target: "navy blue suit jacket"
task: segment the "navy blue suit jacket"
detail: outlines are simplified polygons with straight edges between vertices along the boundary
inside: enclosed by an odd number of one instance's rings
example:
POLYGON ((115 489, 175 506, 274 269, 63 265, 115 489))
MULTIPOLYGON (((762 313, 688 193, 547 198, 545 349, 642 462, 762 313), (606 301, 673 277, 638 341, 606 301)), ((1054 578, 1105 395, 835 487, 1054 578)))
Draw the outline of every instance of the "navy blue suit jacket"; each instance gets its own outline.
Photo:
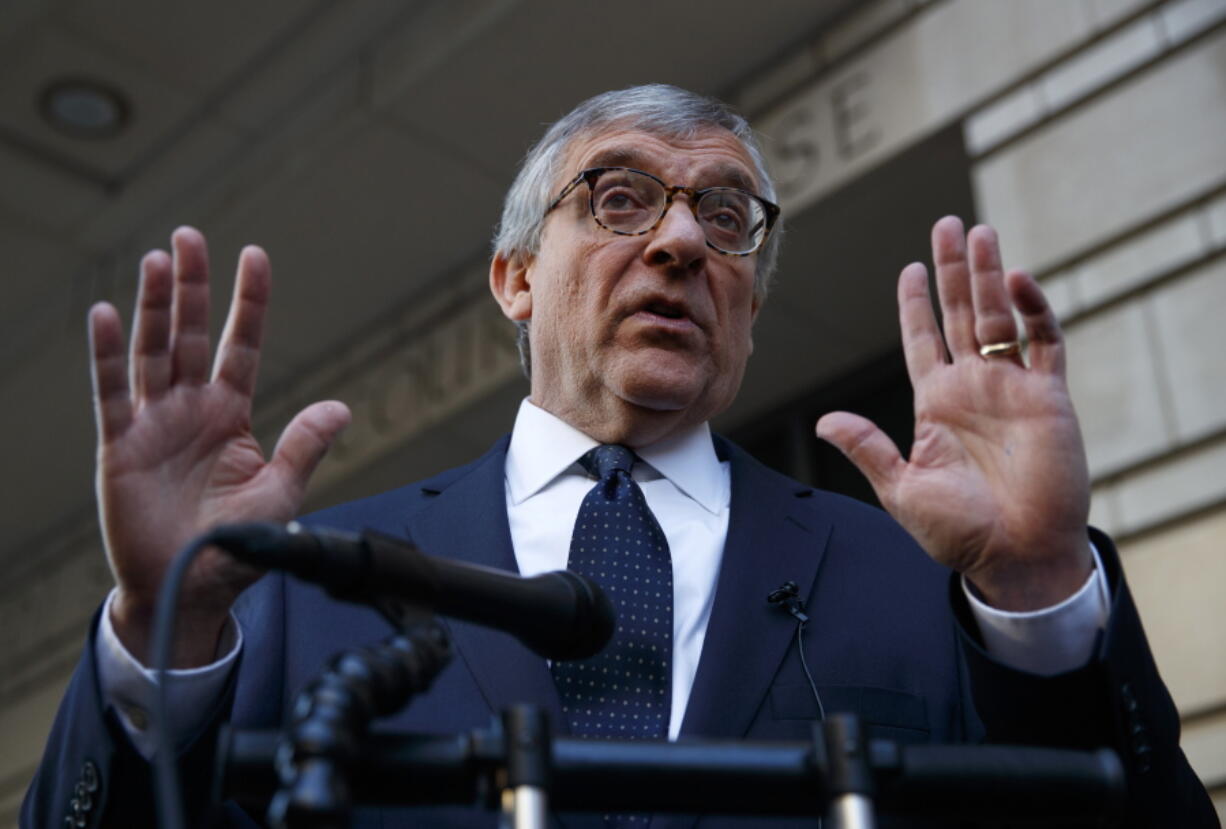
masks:
MULTIPOLYGON (((682 736, 806 740, 817 709, 798 658, 794 619, 767 604, 765 596, 787 579, 798 583, 807 603, 806 653, 827 712, 855 711, 875 736, 903 741, 992 741, 1118 749, 1129 772, 1132 825, 1215 826, 1211 805, 1178 748, 1179 718, 1156 671, 1109 539, 1096 535, 1113 590, 1112 617, 1091 664, 1079 671, 1047 679, 1007 669, 983 653, 956 580, 928 558, 899 526, 880 510, 805 486, 769 470, 731 444, 717 439, 718 453, 732 464, 731 520, 711 618, 681 732, 682 736)), ((227 716, 239 728, 277 728, 289 700, 337 651, 386 637, 387 624, 370 609, 337 603, 313 587, 272 573, 244 594, 237 607, 247 644, 231 692, 181 762, 190 798, 203 802, 215 725, 227 716)), ((372 529, 410 538, 430 554, 516 570, 504 502, 505 438, 481 459, 426 481, 314 514, 310 522, 352 530, 372 529)), ((90 645, 69 687, 23 810, 22 826, 60 827, 86 763, 93 764, 100 782, 91 798, 88 825, 152 826, 149 769, 130 746, 117 720, 101 704, 90 645)), ((389 730, 449 733, 486 726, 503 705, 524 701, 544 706, 559 733, 566 731, 548 665, 506 634, 450 621, 456 657, 428 692, 381 726, 389 730)), ((355 826, 495 826, 494 815, 466 809, 362 810, 355 826)), ((690 828, 697 818, 657 815, 652 829, 690 828)), ((702 818, 701 826, 760 825, 765 820, 711 817, 702 818)), ((599 816, 562 816, 566 826, 599 826, 599 816)), ((231 805, 230 820, 245 826, 245 817, 231 805)))

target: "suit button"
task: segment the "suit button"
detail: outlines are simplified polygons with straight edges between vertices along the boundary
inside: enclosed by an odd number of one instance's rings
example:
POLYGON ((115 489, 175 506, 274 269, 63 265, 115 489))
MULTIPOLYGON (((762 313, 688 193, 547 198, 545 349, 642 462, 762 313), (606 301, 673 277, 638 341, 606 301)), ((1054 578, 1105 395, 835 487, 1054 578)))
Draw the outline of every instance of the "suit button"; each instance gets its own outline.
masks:
POLYGON ((91 760, 86 760, 83 766, 82 771, 81 781, 84 785, 87 792, 91 794, 97 792, 99 785, 99 779, 98 770, 95 764, 91 760))
POLYGON ((1135 745, 1133 752, 1136 759, 1136 765, 1139 773, 1144 774, 1150 771, 1152 764, 1152 749, 1148 743, 1142 740, 1135 745))

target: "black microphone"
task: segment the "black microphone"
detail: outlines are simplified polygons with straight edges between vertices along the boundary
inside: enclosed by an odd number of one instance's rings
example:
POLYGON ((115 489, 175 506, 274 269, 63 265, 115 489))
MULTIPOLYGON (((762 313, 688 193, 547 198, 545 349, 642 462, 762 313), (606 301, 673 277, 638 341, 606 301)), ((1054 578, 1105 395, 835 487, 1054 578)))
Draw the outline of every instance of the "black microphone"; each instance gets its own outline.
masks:
MULTIPOLYGON (((803 637, 804 630, 810 618, 805 612, 805 602, 800 598, 798 583, 789 579, 767 595, 766 600, 770 606, 781 608, 797 620, 796 636, 799 659, 815 701, 819 720, 825 721, 826 717, 824 707, 817 687, 807 661, 803 637)), ((818 824, 820 829, 822 824, 820 817, 818 824)))
POLYGON ((790 580, 783 583, 780 587, 769 593, 766 600, 772 606, 781 607, 799 621, 802 625, 807 622, 809 618, 804 612, 804 602, 799 596, 799 588, 796 582, 790 580))
POLYGON ((598 653, 612 637, 616 617, 610 602, 596 583, 571 571, 557 571, 527 578, 501 570, 428 556, 410 542, 373 532, 360 535, 300 525, 254 522, 219 526, 210 535, 211 542, 245 562, 264 568, 284 570, 302 579, 324 586, 331 595, 344 600, 368 603, 379 597, 396 597, 445 615, 510 632, 535 653, 552 660, 582 659, 598 653))

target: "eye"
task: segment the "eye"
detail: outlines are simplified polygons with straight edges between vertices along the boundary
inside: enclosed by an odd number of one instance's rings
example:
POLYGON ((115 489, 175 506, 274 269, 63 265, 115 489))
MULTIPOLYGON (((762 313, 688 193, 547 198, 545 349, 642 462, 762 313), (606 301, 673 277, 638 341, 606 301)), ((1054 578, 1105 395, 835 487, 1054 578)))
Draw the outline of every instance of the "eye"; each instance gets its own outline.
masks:
POLYGON ((592 204, 597 221, 608 229, 618 232, 636 234, 646 230, 657 217, 664 197, 663 188, 651 177, 632 170, 609 170, 603 174, 594 187, 592 195, 592 204))
POLYGON ((704 194, 699 204, 699 217, 705 229, 709 243, 724 251, 740 251, 752 248, 755 240, 759 237, 764 225, 764 207, 751 195, 736 188, 713 188, 704 194))
POLYGON ((597 195, 596 205, 599 210, 604 211, 620 212, 630 210, 639 210, 645 207, 642 196, 632 188, 623 186, 608 188, 602 188, 597 195))
POLYGON ((704 215, 703 219, 709 224, 731 233, 739 233, 744 226, 744 217, 737 211, 725 208, 711 214, 704 215))
POLYGON ((739 235, 752 223, 752 202, 746 195, 734 190, 716 190, 706 194, 699 205, 700 217, 703 223, 722 234, 739 235))

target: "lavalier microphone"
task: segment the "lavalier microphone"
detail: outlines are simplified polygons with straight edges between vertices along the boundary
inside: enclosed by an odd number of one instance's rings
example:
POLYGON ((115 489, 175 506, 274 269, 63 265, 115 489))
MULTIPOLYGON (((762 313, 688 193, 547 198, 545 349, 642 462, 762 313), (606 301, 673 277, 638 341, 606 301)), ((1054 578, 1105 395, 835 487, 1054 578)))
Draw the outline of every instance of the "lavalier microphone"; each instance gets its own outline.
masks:
POLYGON ((799 596, 799 589, 796 582, 790 580, 785 582, 767 595, 767 602, 773 606, 781 607, 799 621, 802 625, 810 619, 804 612, 804 602, 799 596))
POLYGON ((825 711, 813 677, 808 665, 804 649, 803 632, 810 617, 804 612, 805 606, 799 594, 799 587, 795 581, 788 580, 767 595, 766 600, 772 607, 778 607, 784 610, 797 620, 796 638, 801 665, 817 706, 819 720, 825 720, 825 711))

